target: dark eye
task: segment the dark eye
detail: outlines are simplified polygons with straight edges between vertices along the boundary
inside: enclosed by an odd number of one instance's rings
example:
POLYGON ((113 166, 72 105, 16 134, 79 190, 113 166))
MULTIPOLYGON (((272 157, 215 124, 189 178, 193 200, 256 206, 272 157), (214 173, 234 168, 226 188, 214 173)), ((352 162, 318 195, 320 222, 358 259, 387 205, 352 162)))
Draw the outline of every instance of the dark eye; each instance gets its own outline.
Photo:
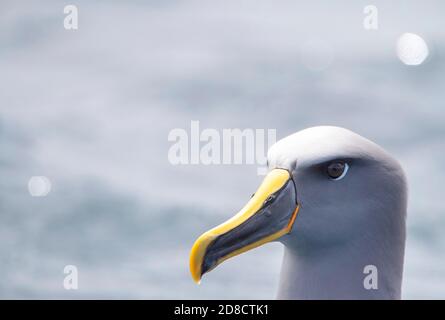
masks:
POLYGON ((327 169, 327 173, 329 177, 335 180, 339 180, 343 178, 346 174, 348 170, 349 167, 347 163, 338 161, 337 162, 333 162, 328 165, 327 169))

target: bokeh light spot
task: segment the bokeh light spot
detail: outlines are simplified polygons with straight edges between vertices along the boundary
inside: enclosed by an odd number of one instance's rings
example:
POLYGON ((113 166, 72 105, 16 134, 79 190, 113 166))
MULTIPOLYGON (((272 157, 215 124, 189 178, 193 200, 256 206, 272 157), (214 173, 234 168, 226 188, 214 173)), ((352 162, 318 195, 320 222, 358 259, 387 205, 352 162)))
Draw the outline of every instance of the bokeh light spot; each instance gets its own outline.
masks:
POLYGON ((47 195, 51 190, 51 183, 49 179, 47 177, 43 176, 34 176, 29 179, 28 185, 28 189, 31 196, 36 197, 43 197, 47 195))
POLYGON ((407 65, 419 65, 423 63, 429 54, 429 50, 427 45, 423 38, 416 34, 410 33, 405 33, 400 36, 397 42, 397 55, 402 62, 407 65))

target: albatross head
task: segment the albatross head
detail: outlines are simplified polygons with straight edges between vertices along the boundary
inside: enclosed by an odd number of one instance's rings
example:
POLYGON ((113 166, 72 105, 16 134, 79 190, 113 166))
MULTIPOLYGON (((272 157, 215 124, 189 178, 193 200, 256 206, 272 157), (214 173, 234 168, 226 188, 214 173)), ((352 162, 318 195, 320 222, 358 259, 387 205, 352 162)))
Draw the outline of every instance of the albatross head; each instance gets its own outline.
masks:
POLYGON ((310 128, 296 133, 279 141, 271 147, 268 153, 269 172, 260 187, 240 212, 224 223, 208 231, 199 237, 193 246, 190 258, 191 275, 198 282, 204 273, 208 272, 227 259, 271 241, 278 240, 286 246, 278 294, 279 298, 312 298, 316 299, 331 298, 400 298, 405 238, 406 194, 406 184, 403 171, 397 161, 376 144, 348 130, 336 127, 323 126, 310 128), (365 282, 370 265, 374 273, 371 285, 365 282))

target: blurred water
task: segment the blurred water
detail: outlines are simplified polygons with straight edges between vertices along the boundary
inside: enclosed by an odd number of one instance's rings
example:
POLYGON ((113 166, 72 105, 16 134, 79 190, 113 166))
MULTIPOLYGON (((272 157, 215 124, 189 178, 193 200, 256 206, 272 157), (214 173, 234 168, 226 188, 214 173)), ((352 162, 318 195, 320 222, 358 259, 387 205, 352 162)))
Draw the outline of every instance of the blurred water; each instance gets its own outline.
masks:
POLYGON ((444 3, 439 1, 373 1, 379 9, 380 25, 379 31, 365 31, 362 26, 364 1, 311 2, 287 1, 168 1, 76 1, 79 8, 79 31, 63 30, 63 3, 49 0, 33 3, 11 0, 0 3, 0 298, 274 298, 283 248, 278 244, 270 244, 225 263, 208 275, 199 287, 193 283, 188 272, 188 252, 197 235, 235 213, 255 189, 260 180, 254 166, 171 166, 167 159, 168 133, 173 128, 188 128, 191 120, 199 120, 203 128, 277 128, 278 138, 312 125, 329 124, 347 127, 377 142, 394 154, 404 165, 410 184, 409 224, 404 287, 404 298, 443 298, 445 291, 445 213, 441 202, 445 137, 443 93, 445 36, 444 3), (395 55, 396 40, 403 32, 415 32, 424 37, 432 52, 426 63, 417 67, 404 66, 395 55), (48 176, 52 184, 51 194, 43 198, 32 198, 27 191, 28 178, 40 175, 48 176), (63 290, 63 266, 73 264, 79 268, 79 291, 63 290), (314 55, 325 65, 324 71, 310 70, 306 58, 314 55))

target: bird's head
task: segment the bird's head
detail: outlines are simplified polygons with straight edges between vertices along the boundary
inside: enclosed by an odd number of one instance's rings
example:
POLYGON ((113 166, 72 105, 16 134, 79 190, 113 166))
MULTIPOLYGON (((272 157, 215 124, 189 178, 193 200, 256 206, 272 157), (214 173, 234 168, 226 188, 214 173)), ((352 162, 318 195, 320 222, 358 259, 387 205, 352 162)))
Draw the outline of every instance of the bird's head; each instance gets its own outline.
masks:
POLYGON ((403 172, 398 162, 376 144, 346 129, 328 126, 311 128, 298 132, 279 141, 271 147, 268 153, 268 163, 269 171, 259 188, 241 211, 224 223, 206 232, 198 238, 192 248, 190 259, 190 270, 195 281, 199 281, 204 274, 229 258, 274 240, 280 241, 304 255, 353 241, 358 237, 377 236, 368 234, 381 228, 391 230, 404 222, 405 216, 399 213, 406 211, 406 185, 403 172))

